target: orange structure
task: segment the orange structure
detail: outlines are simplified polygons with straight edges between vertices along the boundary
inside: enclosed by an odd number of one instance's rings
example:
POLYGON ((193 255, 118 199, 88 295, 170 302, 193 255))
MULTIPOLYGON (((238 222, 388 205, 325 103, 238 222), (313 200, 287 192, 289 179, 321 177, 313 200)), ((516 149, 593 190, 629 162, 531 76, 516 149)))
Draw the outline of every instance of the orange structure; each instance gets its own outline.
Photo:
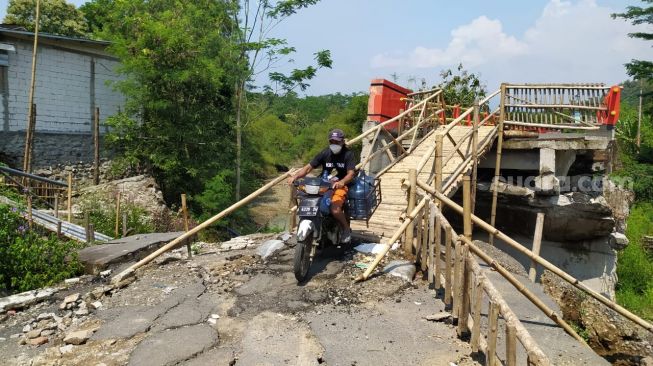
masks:
MULTIPOLYGON (((375 79, 371 81, 370 94, 368 105, 368 121, 374 121, 378 123, 384 122, 398 115, 402 109, 406 109, 406 98, 412 91, 389 81, 384 79, 375 79)), ((385 127, 388 130, 397 130, 397 123, 391 123, 385 127)))

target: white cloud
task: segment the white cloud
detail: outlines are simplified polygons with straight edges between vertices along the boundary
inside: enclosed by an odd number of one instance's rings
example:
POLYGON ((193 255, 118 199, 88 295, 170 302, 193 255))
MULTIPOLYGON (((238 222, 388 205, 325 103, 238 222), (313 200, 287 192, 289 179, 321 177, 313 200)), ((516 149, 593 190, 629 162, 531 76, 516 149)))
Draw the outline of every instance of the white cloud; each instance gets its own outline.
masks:
POLYGON ((487 77, 489 87, 504 81, 550 82, 554 81, 575 82, 585 81, 615 83, 627 78, 623 64, 633 59, 652 59, 653 53, 650 42, 629 38, 626 34, 639 30, 651 31, 651 26, 632 26, 629 22, 611 19, 610 14, 623 9, 612 9, 597 5, 595 0, 566 1, 551 0, 545 7, 536 22, 521 35, 509 35, 504 32, 501 21, 482 16, 453 30, 447 48, 432 48, 420 46, 405 54, 378 54, 372 58, 371 65, 375 68, 392 68, 397 71, 420 72, 419 69, 451 67, 461 62, 469 69, 480 72, 487 77))
POLYGON ((480 16, 469 24, 458 27, 451 32, 452 39, 446 49, 434 49, 418 46, 407 56, 383 54, 375 55, 372 60, 372 68, 408 66, 419 68, 439 67, 461 62, 471 67, 483 64, 494 57, 513 56, 525 53, 527 49, 527 45, 504 33, 500 21, 490 19, 485 16, 480 16))

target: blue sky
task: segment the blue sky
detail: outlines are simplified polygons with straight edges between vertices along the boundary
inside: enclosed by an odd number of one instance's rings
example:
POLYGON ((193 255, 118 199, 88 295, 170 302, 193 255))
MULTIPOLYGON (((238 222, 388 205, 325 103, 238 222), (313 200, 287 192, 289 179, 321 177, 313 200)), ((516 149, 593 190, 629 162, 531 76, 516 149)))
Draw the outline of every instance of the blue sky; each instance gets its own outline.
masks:
MULTIPOLYGON (((634 58, 653 59, 652 43, 628 38, 626 34, 637 29, 626 22, 609 18, 610 13, 623 10, 626 5, 638 5, 640 1, 594 0, 537 0, 453 1, 419 0, 404 1, 376 0, 323 0, 315 6, 302 10, 276 28, 273 36, 285 39, 298 50, 293 57, 297 68, 311 63, 313 52, 323 49, 331 50, 334 62, 332 69, 321 70, 306 93, 314 95, 328 93, 366 91, 371 78, 389 78, 392 73, 399 75, 399 83, 410 87, 408 80, 425 78, 430 86, 438 81, 440 69, 454 67, 462 61, 467 69, 479 73, 489 89, 496 89, 501 82, 604 82, 612 85, 627 78, 622 64, 634 58)), ((8 0, 0 0, 0 15, 4 16, 8 0)), ((280 71, 289 70, 293 65, 280 65, 280 71)), ((651 25, 638 28, 651 31, 651 25)), ((71 1, 78 6, 85 1, 71 1)))

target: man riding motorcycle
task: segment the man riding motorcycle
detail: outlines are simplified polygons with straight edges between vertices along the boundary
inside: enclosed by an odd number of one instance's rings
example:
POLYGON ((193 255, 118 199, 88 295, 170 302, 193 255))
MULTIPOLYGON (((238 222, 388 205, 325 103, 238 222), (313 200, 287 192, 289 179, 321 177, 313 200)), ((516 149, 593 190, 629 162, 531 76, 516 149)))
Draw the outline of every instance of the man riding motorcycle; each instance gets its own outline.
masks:
POLYGON ((332 180, 332 187, 334 190, 331 200, 330 210, 332 215, 337 221, 342 233, 341 243, 349 243, 351 240, 351 232, 343 208, 347 198, 348 189, 347 185, 353 180, 355 173, 355 165, 353 152, 349 150, 345 144, 345 133, 340 129, 334 129, 329 132, 328 136, 329 146, 323 150, 312 159, 309 164, 300 169, 295 175, 288 178, 288 184, 291 185, 296 180, 305 176, 318 166, 322 166, 322 172, 330 172, 335 168, 337 172, 336 176, 332 180))

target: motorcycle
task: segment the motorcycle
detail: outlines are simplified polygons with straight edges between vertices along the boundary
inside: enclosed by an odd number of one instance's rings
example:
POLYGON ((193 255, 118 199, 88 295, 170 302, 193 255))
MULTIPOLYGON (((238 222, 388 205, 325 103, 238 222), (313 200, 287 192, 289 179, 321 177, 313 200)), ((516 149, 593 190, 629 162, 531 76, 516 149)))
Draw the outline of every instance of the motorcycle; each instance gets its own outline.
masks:
MULTIPOLYGON (((299 200, 297 214, 299 218, 299 223, 296 235, 297 241, 294 257, 294 273, 298 282, 303 282, 307 276, 318 249, 322 250, 330 246, 339 247, 342 234, 337 221, 330 213, 330 198, 333 192, 332 183, 328 178, 312 177, 306 177, 293 183, 299 200)), ((348 204, 344 203, 343 209, 349 224, 349 211, 348 204)))

